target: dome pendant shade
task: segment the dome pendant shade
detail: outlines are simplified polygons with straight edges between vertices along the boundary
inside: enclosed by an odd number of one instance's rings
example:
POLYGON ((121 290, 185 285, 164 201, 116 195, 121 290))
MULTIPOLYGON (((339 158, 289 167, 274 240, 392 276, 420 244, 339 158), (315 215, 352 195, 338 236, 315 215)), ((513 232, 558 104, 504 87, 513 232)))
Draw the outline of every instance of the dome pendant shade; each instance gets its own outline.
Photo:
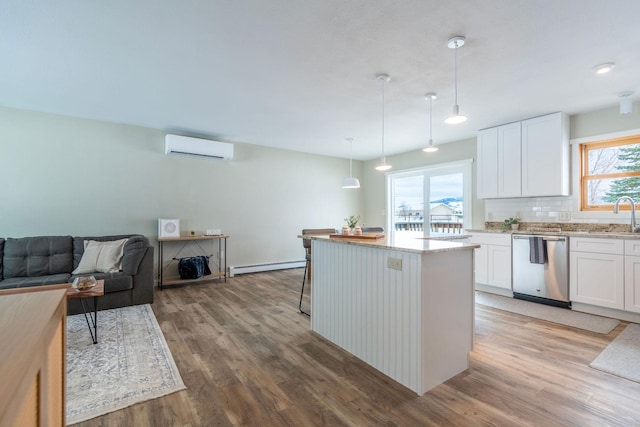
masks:
POLYGON ((386 171, 392 169, 392 166, 385 163, 387 162, 384 161, 379 164, 379 165, 375 167, 376 170, 381 171, 386 171))
POLYGON ((467 117, 459 113, 459 106, 456 104, 453 109, 453 114, 446 119, 444 123, 451 124, 459 124, 465 122, 467 119, 467 117))
POLYGON ((434 146, 433 144, 433 140, 431 138, 428 143, 427 147, 423 148, 423 151, 428 153, 435 152, 439 150, 439 148, 434 146))
POLYGON ((342 182, 342 188, 345 189, 349 189, 360 188, 360 183, 358 179, 353 177, 346 177, 342 182))

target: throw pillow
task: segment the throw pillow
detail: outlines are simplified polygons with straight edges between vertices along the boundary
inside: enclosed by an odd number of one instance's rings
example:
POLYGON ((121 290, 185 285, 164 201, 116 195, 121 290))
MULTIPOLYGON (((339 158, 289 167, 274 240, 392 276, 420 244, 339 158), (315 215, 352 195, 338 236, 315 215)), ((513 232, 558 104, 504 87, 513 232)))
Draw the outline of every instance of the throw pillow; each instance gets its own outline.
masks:
POLYGON ((115 241, 100 242, 91 240, 84 242, 85 250, 78 266, 71 274, 83 274, 95 272, 112 273, 119 271, 121 268, 124 246, 128 239, 123 239, 115 241))

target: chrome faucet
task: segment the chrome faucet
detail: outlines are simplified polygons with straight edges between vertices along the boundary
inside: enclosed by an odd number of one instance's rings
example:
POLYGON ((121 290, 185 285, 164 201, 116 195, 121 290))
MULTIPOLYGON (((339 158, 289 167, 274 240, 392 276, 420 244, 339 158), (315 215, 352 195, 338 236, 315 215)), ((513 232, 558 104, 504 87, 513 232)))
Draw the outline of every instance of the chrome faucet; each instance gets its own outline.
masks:
POLYGON ((635 203, 633 199, 631 197, 627 196, 622 196, 616 200, 613 211, 614 214, 618 214, 619 207, 619 203, 624 200, 628 201, 630 203, 631 207, 631 232, 633 233, 638 232, 638 228, 636 224, 635 209, 635 203))

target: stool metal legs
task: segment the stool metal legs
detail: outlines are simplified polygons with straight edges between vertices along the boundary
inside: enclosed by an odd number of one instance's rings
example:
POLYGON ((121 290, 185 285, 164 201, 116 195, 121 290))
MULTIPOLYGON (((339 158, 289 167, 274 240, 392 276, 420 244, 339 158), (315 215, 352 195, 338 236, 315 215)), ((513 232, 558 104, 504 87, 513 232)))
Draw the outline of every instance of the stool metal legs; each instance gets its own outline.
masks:
POLYGON ((307 274, 307 270, 310 264, 310 258, 311 257, 307 256, 304 273, 301 292, 300 296, 299 309, 300 312, 310 317, 310 313, 306 312, 302 310, 302 302, 305 284, 305 282, 307 274))

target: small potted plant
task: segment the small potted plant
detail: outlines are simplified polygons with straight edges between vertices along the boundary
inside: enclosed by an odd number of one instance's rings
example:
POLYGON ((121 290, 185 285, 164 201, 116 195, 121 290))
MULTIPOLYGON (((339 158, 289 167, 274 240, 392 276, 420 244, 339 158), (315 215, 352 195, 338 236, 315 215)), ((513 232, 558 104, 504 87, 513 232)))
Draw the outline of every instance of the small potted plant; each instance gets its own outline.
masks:
POLYGON ((518 230, 519 226, 520 219, 518 218, 511 217, 504 220, 503 225, 502 225, 504 229, 507 229, 518 230))
POLYGON ((357 224, 360 219, 360 215, 351 215, 343 220, 347 221, 346 222, 351 231, 353 232, 353 230, 357 225, 357 224))

